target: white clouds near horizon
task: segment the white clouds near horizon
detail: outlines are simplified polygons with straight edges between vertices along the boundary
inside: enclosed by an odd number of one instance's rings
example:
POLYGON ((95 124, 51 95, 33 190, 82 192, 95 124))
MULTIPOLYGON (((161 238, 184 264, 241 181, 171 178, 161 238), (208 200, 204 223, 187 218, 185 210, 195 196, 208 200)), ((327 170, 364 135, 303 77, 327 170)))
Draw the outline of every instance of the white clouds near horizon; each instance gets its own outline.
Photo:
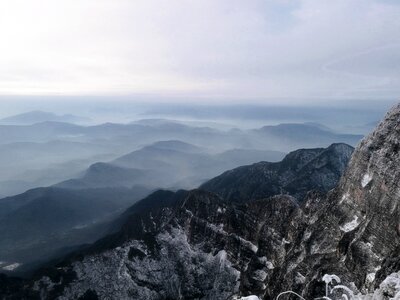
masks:
POLYGON ((0 3, 0 94, 44 95, 48 94, 79 95, 123 95, 140 93, 167 95, 179 94, 246 98, 297 97, 397 97, 400 93, 400 7, 396 1, 358 0, 137 0, 5 0, 0 3))

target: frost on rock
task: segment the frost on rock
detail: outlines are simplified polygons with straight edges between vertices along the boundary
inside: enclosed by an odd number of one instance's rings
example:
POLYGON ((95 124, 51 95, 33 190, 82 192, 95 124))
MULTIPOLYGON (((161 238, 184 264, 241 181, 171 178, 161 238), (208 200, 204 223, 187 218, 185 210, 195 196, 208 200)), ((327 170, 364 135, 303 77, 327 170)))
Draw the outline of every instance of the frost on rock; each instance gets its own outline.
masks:
MULTIPOLYGON (((326 274, 322 277, 322 281, 325 282, 326 288, 325 295, 323 296, 321 295, 314 299, 339 300, 400 300, 400 271, 396 273, 393 273, 386 278, 373 293, 367 294, 359 293, 357 289, 354 285, 354 283, 350 283, 350 287, 339 283, 341 282, 340 278, 336 275, 332 274, 333 275, 326 274)), ((292 291, 286 291, 279 294, 279 295, 275 298, 279 300, 281 296, 286 295, 292 295, 295 297, 292 299, 299 298, 305 300, 302 296, 292 291)))
POLYGON ((264 282, 267 277, 268 273, 264 272, 266 271, 260 270, 256 270, 253 274, 253 279, 257 281, 264 282))
POLYGON ((259 262, 267 267, 267 269, 271 270, 275 268, 274 267, 273 263, 268 260, 267 257, 263 256, 264 257, 258 257, 258 260, 259 262))
POLYGON ((398 273, 393 273, 387 277, 386 278, 379 286, 379 287, 373 294, 369 294, 361 296, 359 299, 366 300, 399 300, 400 298, 400 272, 396 272, 398 273))
POLYGON ((116 249, 110 250, 98 255, 87 256, 83 261, 74 262, 73 268, 78 278, 65 288, 63 296, 58 299, 78 299, 89 289, 95 291, 100 299, 188 299, 192 298, 203 299, 226 299, 231 295, 238 292, 240 272, 233 268, 224 249, 214 254, 204 252, 188 242, 186 234, 182 229, 174 227, 157 235, 156 240, 158 251, 156 255, 152 255, 152 250, 142 241, 133 240, 116 249))
POLYGON ((372 175, 371 175, 367 173, 363 176, 363 177, 361 181, 361 184, 364 189, 369 183, 370 183, 372 179, 372 175))
POLYGON ((360 223, 358 220, 358 216, 354 216, 354 219, 350 222, 347 223, 342 226, 340 226, 340 230, 342 230, 344 232, 349 232, 357 228, 360 223))
POLYGON ((297 272, 295 276, 295 283, 298 284, 304 284, 306 280, 305 275, 304 277, 301 273, 297 272))

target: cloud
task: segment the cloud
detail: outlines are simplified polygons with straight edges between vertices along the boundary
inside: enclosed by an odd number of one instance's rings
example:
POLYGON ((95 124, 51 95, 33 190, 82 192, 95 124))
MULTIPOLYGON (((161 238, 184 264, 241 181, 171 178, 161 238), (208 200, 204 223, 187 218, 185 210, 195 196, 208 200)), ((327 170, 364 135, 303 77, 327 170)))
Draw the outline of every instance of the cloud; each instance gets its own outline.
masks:
POLYGON ((400 7, 396 1, 358 0, 216 0, 82 0, 13 0, 0 3, 0 94, 98 94, 116 95, 141 93, 167 95, 175 94, 252 98, 291 97, 394 97, 400 93, 399 83, 400 71, 397 65, 400 41, 400 7))

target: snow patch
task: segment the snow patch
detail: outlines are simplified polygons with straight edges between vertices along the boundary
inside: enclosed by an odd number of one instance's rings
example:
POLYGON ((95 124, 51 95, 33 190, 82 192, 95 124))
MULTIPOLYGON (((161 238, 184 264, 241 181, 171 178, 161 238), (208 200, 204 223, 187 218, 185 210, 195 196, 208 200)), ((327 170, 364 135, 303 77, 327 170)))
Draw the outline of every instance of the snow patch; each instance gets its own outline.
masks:
POLYGON ((253 295, 249 295, 251 296, 242 297, 237 300, 260 300, 258 296, 253 295))
POLYGON ((358 220, 358 216, 354 216, 354 219, 350 222, 347 223, 342 226, 340 226, 340 230, 342 230, 344 232, 349 232, 355 229, 361 223, 358 220))
POLYGON ((374 282, 376 274, 377 273, 370 273, 368 274, 367 274, 366 278, 366 282, 369 283, 370 283, 374 282))
POLYGON ((336 283, 340 283, 341 282, 340 278, 336 275, 335 274, 329 275, 330 274, 325 274, 322 279, 322 281, 323 281, 327 284, 332 284, 334 280, 336 283))
POLYGON ((342 201, 346 201, 350 200, 350 194, 351 193, 347 192, 343 194, 341 198, 340 203, 344 202, 342 201))
POLYGON ((365 174, 364 175, 361 181, 361 183, 362 187, 364 188, 370 183, 372 179, 372 175, 371 175, 367 173, 365 174))
POLYGON ((20 266, 22 265, 19 263, 13 263, 11 264, 10 264, 1 268, 4 270, 7 271, 12 271, 19 267, 20 266))
POLYGON ((274 265, 264 256, 262 257, 258 257, 259 262, 266 266, 267 268, 271 270, 274 269, 274 265))

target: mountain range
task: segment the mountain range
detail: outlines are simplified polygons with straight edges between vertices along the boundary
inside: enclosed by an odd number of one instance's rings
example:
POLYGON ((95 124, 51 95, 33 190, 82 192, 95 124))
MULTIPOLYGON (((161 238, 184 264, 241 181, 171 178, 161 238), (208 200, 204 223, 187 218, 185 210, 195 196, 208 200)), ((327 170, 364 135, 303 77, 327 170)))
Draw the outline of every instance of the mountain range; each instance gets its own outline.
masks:
POLYGON ((400 134, 400 104, 391 110, 373 132, 361 141, 350 157, 351 147, 341 144, 324 149, 302 150, 291 153, 279 164, 259 164, 233 170, 195 190, 174 192, 158 191, 131 206, 113 223, 118 229, 91 245, 83 247, 63 259, 39 271, 29 279, 15 279, 2 276, 0 291, 6 299, 116 299, 275 299, 284 293, 295 293, 306 299, 321 297, 325 299, 370 299, 387 300, 400 298, 400 210, 398 193, 400 134), (284 192, 267 191, 268 180, 284 192), (259 187, 261 192, 251 193, 259 187), (340 177, 335 175, 344 169, 340 177))
MULTIPOLYGON (((43 122, 12 125, 0 123, 0 163, 2 167, 0 171, 0 194, 6 196, 16 195, 32 188, 52 185, 73 178, 79 178, 90 165, 100 162, 111 163, 118 158, 140 150, 158 142, 167 141, 179 141, 196 146, 207 154, 215 155, 211 159, 205 158, 204 163, 217 160, 219 166, 218 173, 237 166, 264 160, 276 161, 283 157, 277 152, 286 153, 301 148, 326 147, 333 143, 345 142, 353 147, 361 139, 361 135, 336 133, 327 127, 316 123, 283 124, 254 129, 242 129, 217 126, 213 128, 205 125, 207 123, 186 122, 164 119, 141 120, 128 124, 105 123, 97 125, 85 126, 71 123, 61 122, 62 118, 42 118, 43 122), (255 158, 251 160, 242 158, 251 156, 255 158), (232 160, 237 160, 237 164, 231 165, 232 160), (266 151, 272 154, 265 157, 266 151)), ((191 188, 218 174, 205 168, 204 174, 197 173, 193 176, 189 173, 188 180, 182 181, 177 177, 176 187, 191 188)), ((144 149, 143 152, 148 152, 152 149, 144 149)), ((158 149, 166 153, 167 149, 158 149)), ((171 153, 178 149, 170 149, 171 153)))
MULTIPOLYGON (((66 181, 52 187, 30 190, 20 195, 0 200, 1 213, 0 218, 0 227, 5 229, 4 234, 0 236, 0 241, 8 246, 0 250, 1 261, 16 262, 26 265, 25 270, 30 264, 40 261, 43 253, 38 251, 39 245, 46 245, 48 256, 56 256, 64 253, 63 248, 77 246, 87 235, 86 231, 90 231, 92 236, 89 242, 104 233, 105 228, 115 228, 111 225, 97 226, 111 220, 125 208, 149 193, 158 185, 175 183, 178 177, 182 180, 191 170, 191 174, 204 173, 200 168, 210 168, 209 172, 217 172, 228 165, 236 165, 238 161, 235 153, 231 162, 232 154, 230 150, 226 158, 222 153, 215 156, 207 156, 202 149, 188 144, 176 141, 160 142, 115 160, 115 164, 99 163, 92 165, 87 171, 82 178, 66 181), (147 170, 135 168, 145 166, 157 168, 147 170), (68 236, 61 244, 60 241, 62 236, 68 236), (167 167, 163 166, 159 159, 163 160, 167 167), (182 174, 183 170, 182 166, 186 167, 186 171, 182 174), (117 166, 123 164, 126 168, 117 166), (152 188, 148 182, 153 182, 152 188), (174 170, 173 165, 177 165, 174 170)), ((311 162, 315 153, 320 153, 320 161, 330 153, 335 152, 329 159, 331 164, 324 166, 310 163, 308 169, 315 168, 315 172, 325 173, 329 178, 333 172, 343 172, 344 168, 336 169, 332 167, 341 164, 345 165, 353 148, 342 143, 325 149, 304 149, 288 154, 282 163, 260 162, 269 165, 282 164, 281 169, 286 174, 296 167, 297 161, 293 157, 303 157, 311 162)), ((269 185, 274 185, 278 191, 284 189, 284 184, 278 182, 279 175, 275 174, 269 178, 264 178, 264 184, 269 185)), ((239 151, 241 157, 239 161, 253 160, 253 150, 246 156, 246 151, 239 151)), ((264 170, 260 169, 253 175, 259 178, 264 174, 264 170)), ((320 188, 319 183, 308 182, 310 186, 316 189, 320 188)), ((328 182, 334 185, 339 178, 340 174, 328 182)), ((263 157, 282 154, 265 152, 263 157)), ((213 185, 214 179, 208 182, 202 188, 213 185)), ((250 187, 252 183, 243 181, 242 186, 250 187)), ((329 189, 329 184, 321 189, 325 191, 329 189)))

